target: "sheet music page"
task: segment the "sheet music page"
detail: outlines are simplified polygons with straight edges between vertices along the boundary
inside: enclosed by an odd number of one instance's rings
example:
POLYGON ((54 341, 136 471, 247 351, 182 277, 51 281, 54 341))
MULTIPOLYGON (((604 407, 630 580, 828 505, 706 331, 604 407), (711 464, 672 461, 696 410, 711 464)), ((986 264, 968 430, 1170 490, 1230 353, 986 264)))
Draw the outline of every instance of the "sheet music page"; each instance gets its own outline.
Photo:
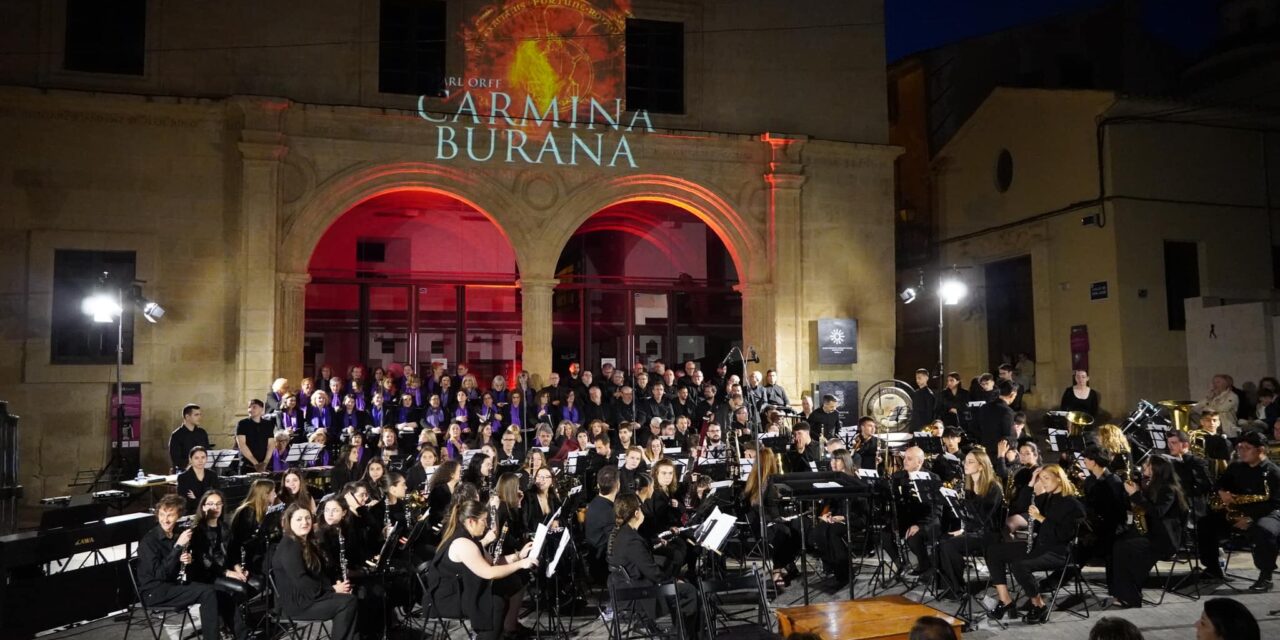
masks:
POLYGON ((567 547, 570 536, 569 532, 566 530, 561 535, 561 539, 553 558, 551 562, 547 565, 546 575, 548 578, 552 577, 559 562, 564 552, 567 547))
POLYGON ((537 527, 533 541, 533 546, 530 552, 530 557, 536 558, 539 557, 546 540, 548 529, 547 525, 540 523, 537 527))

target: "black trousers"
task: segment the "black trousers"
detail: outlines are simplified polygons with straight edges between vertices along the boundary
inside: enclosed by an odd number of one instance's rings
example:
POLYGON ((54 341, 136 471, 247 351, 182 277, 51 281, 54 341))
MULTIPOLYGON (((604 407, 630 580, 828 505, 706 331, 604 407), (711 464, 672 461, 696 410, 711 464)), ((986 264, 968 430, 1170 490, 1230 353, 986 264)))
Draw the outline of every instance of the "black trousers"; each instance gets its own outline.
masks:
MULTIPOLYGON (((906 546, 918 559, 918 567, 921 572, 930 570, 933 566, 932 552, 936 535, 934 527, 922 526, 916 534, 906 539, 906 546)), ((898 564, 900 535, 905 535, 905 531, 898 535, 895 527, 888 527, 881 533, 881 544, 895 565, 898 564)))
MULTIPOLYGON (((1280 538, 1280 510, 1255 520, 1245 533, 1253 546, 1252 555, 1255 567, 1261 572, 1269 574, 1275 571, 1277 564, 1277 542, 1280 538)), ((1198 521, 1200 561, 1204 567, 1211 569, 1219 567, 1219 542, 1226 537, 1235 528, 1227 521, 1223 512, 1210 511, 1208 515, 1198 521)))
POLYGON ((350 640, 355 637, 357 612, 357 599, 349 594, 328 593, 305 608, 284 611, 290 618, 296 621, 332 621, 332 637, 336 640, 350 640))
POLYGON ((1065 554, 1048 551, 1041 551, 1028 556, 1026 542, 1008 542, 993 545, 987 548, 986 556, 990 577, 990 582, 994 585, 1008 585, 1007 576, 1010 572, 1029 598, 1039 593, 1039 587, 1033 571, 1061 569, 1067 564, 1065 554))
POLYGON ((1108 591, 1112 597, 1130 605, 1139 605, 1141 601, 1143 584, 1158 560, 1156 551, 1150 539, 1135 534, 1120 538, 1115 543, 1108 564, 1108 591))
POLYGON ((150 607, 185 607, 198 604, 201 621, 202 637, 206 640, 219 640, 219 613, 217 592, 212 585, 200 583, 182 584, 163 583, 143 594, 144 603, 150 607))
POLYGON ((964 594, 967 587, 964 571, 966 557, 983 557, 988 546, 997 543, 995 536, 967 532, 959 536, 945 538, 938 546, 940 570, 947 586, 957 594, 964 594))

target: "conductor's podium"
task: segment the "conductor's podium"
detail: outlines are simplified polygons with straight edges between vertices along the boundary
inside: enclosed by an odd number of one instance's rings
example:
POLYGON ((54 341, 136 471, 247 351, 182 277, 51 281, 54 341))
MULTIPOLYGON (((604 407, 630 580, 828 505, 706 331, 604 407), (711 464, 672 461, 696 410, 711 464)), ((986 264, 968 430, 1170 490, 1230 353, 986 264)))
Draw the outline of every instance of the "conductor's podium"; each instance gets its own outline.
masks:
POLYGON ((952 626, 957 638, 961 638, 963 621, 899 595, 893 595, 874 598, 823 603, 800 607, 780 608, 776 610, 780 633, 784 638, 795 632, 813 633, 825 640, 907 640, 915 621, 922 616, 935 616, 947 621, 952 626))

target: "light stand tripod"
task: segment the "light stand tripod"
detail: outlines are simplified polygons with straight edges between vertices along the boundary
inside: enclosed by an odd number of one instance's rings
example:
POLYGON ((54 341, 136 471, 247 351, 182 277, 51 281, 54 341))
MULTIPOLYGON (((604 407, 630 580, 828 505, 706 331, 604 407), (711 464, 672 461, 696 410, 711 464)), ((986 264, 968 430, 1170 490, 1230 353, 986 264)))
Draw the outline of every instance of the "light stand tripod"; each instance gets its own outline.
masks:
MULTIPOLYGON (((762 444, 759 436, 760 430, 758 408, 751 402, 743 397, 749 413, 748 424, 753 425, 756 462, 753 466, 756 477, 756 484, 758 493, 759 541, 758 546, 761 552, 762 565, 765 571, 765 575, 772 575, 771 556, 764 505, 767 491, 764 481, 762 466, 762 444)), ((722 362, 728 363, 736 352, 741 368, 740 381, 745 375, 745 368, 746 360, 739 347, 733 346, 722 362)))
POLYGON ((126 467, 127 463, 123 453, 124 433, 127 421, 123 400, 123 387, 122 376, 124 348, 123 344, 124 304, 124 287, 116 284, 116 303, 120 311, 115 318, 117 334, 116 349, 116 365, 115 369, 116 379, 115 436, 110 457, 105 465, 99 470, 94 479, 88 486, 86 493, 93 493, 104 480, 109 484, 114 484, 111 474, 114 468, 116 480, 127 475, 126 467))

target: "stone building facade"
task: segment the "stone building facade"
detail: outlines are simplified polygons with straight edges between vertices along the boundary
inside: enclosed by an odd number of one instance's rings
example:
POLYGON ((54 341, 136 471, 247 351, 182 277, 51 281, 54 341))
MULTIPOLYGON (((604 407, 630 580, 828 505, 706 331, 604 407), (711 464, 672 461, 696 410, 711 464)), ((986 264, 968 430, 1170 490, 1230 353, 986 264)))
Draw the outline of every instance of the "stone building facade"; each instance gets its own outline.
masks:
MULTIPOLYGON (((652 115, 652 131, 601 130, 606 150, 626 135, 633 161, 610 166, 439 159, 439 131, 420 113, 417 98, 377 91, 379 1, 283 3, 270 17, 256 13, 254 1, 201 4, 145 2, 146 55, 140 75, 68 71, 65 58, 69 2, 11 2, 2 29, 14 47, 34 52, 0 65, 0 172, 2 288, 0 394, 22 418, 22 473, 30 498, 64 493, 78 471, 97 468, 107 457, 107 397, 115 377, 112 364, 52 364, 55 254, 62 250, 133 251, 138 281, 169 311, 158 325, 135 322, 133 358, 122 379, 142 384, 141 457, 146 469, 166 467, 165 444, 185 402, 199 403, 214 443, 226 446, 248 399, 264 395, 271 378, 301 376, 309 260, 326 229, 349 210, 382 194, 420 192, 446 195, 485 215, 509 242, 518 270, 523 368, 540 378, 552 368, 552 306, 558 257, 573 233, 601 209, 627 202, 659 202, 687 212, 711 228, 735 262, 742 308, 742 344, 756 347, 763 368, 777 368, 787 389, 807 390, 820 380, 858 380, 865 385, 891 376, 895 336, 892 199, 894 148, 886 144, 882 4, 874 1, 804 3, 636 0, 630 15, 684 24, 684 113, 652 115), (816 323, 826 317, 858 318, 858 362, 824 367, 817 360, 816 323), (841 28, 814 26, 814 8, 841 28)), ((450 23, 482 3, 449 1, 450 23)), ((462 46, 450 31, 449 55, 462 46)))

